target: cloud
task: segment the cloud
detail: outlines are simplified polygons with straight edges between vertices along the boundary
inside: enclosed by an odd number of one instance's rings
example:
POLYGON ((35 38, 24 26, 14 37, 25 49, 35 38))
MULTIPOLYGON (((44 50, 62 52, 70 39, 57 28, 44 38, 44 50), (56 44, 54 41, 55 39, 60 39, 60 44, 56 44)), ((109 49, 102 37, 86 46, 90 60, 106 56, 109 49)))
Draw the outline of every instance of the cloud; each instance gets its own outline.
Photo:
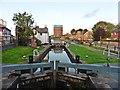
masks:
POLYGON ((96 15, 99 11, 101 9, 97 8, 99 9, 96 9, 93 11, 84 15, 83 18, 90 18, 96 16, 96 15))

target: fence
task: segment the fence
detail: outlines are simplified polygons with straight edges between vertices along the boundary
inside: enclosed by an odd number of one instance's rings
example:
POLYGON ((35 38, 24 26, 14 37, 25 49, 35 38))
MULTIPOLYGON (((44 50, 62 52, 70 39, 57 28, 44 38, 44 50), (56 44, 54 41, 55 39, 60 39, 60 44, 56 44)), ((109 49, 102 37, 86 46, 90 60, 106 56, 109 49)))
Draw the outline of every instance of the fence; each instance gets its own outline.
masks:
POLYGON ((120 51, 114 51, 114 54, 112 50, 108 49, 104 49, 103 51, 103 55, 112 56, 117 57, 117 59, 120 59, 120 51))
POLYGON ((15 42, 14 44, 4 45, 5 46, 0 46, 0 50, 5 50, 16 47, 16 46, 15 42))

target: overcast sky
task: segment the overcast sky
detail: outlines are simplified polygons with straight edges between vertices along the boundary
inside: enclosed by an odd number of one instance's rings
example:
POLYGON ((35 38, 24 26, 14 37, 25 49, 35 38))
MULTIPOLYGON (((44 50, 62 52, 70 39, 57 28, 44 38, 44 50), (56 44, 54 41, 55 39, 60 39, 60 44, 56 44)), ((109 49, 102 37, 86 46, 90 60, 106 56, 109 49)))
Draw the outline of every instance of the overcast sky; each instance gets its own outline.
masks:
POLYGON ((9 2, 6 0, 0 2, 0 19, 7 21, 7 27, 10 29, 12 29, 12 34, 15 35, 15 28, 13 20, 12 22, 13 14, 15 13, 19 13, 17 12, 23 13, 25 10, 28 14, 32 14, 34 19, 35 23, 41 27, 44 27, 44 25, 47 25, 50 35, 53 34, 53 25, 54 25, 58 24, 63 25, 63 32, 66 33, 70 33, 70 30, 74 28, 77 29, 81 28, 85 29, 86 28, 90 30, 93 26, 95 24, 99 21, 105 21, 110 22, 116 24, 118 23, 118 1, 116 0, 105 1, 101 1, 97 2, 93 1, 89 2, 85 1, 78 2, 77 0, 71 1, 67 2, 69 1, 54 2, 54 0, 51 1, 53 2, 47 2, 47 0, 46 0, 43 2, 38 2, 38 0, 33 0, 35 1, 30 0, 26 0, 26 2, 23 2, 23 0, 16 2, 15 0, 9 0, 9 2))

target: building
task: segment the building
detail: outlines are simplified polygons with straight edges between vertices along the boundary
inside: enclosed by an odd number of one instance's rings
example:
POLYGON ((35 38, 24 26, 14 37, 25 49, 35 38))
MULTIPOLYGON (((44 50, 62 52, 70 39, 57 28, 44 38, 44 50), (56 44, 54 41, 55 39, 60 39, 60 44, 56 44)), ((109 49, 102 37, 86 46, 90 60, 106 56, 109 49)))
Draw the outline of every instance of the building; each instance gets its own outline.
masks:
POLYGON ((12 40, 11 30, 6 27, 6 21, 5 21, 1 19, 0 20, 0 45, 4 46, 5 45, 11 44, 13 39, 12 40))
POLYGON ((71 35, 72 34, 67 33, 63 35, 62 35, 60 39, 62 40, 69 39, 70 39, 71 35))
POLYGON ((79 30, 76 30, 76 33, 72 35, 68 38, 70 38, 70 40, 81 42, 92 41, 92 33, 93 35, 92 31, 86 30, 88 29, 82 30, 83 29, 79 30))
POLYGON ((76 32, 76 40, 78 40, 82 41, 83 40, 83 36, 82 31, 78 30, 76 32))
POLYGON ((54 25, 54 35, 55 37, 59 37, 63 35, 63 25, 54 25))
POLYGON ((83 41, 92 41, 93 37, 92 34, 94 33, 91 31, 86 31, 83 36, 83 41))
POLYGON ((7 29, 9 28, 4 27, 0 27, 0 45, 7 45, 11 43, 11 30, 7 29))
POLYGON ((42 42, 40 43, 42 44, 48 44, 49 42, 49 35, 48 28, 45 26, 46 27, 42 28, 37 27, 36 29, 36 33, 35 37, 42 42))
POLYGON ((118 29, 116 29, 112 31, 111 34, 111 40, 118 40, 120 37, 120 30, 118 29))
POLYGON ((6 27, 7 24, 6 21, 5 21, 2 19, 0 19, 0 27, 6 27))

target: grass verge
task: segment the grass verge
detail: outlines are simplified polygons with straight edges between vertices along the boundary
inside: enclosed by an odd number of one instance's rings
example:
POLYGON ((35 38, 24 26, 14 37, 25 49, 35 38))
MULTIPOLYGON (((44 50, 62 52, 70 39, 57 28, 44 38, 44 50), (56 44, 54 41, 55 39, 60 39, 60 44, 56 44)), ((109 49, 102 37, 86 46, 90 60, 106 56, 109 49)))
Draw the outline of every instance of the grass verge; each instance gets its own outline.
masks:
MULTIPOLYGON (((17 64, 23 62, 28 61, 29 57, 29 55, 32 55, 32 53, 34 49, 34 48, 26 46, 17 46, 17 47, 2 51, 2 64, 17 64), (26 57, 23 57, 24 56, 26 57)), ((42 45, 39 49, 38 47, 38 51, 39 51, 43 49, 42 45)))
MULTIPOLYGON (((81 46, 74 45, 70 45, 69 48, 75 55, 79 55, 81 60, 85 61, 85 62, 90 64, 97 63, 106 63, 107 62, 106 58, 107 60, 107 56, 101 54, 87 49, 81 46), (85 57, 88 56, 88 58, 85 57)), ((118 60, 111 57, 109 61, 111 63, 118 63, 118 60)))

